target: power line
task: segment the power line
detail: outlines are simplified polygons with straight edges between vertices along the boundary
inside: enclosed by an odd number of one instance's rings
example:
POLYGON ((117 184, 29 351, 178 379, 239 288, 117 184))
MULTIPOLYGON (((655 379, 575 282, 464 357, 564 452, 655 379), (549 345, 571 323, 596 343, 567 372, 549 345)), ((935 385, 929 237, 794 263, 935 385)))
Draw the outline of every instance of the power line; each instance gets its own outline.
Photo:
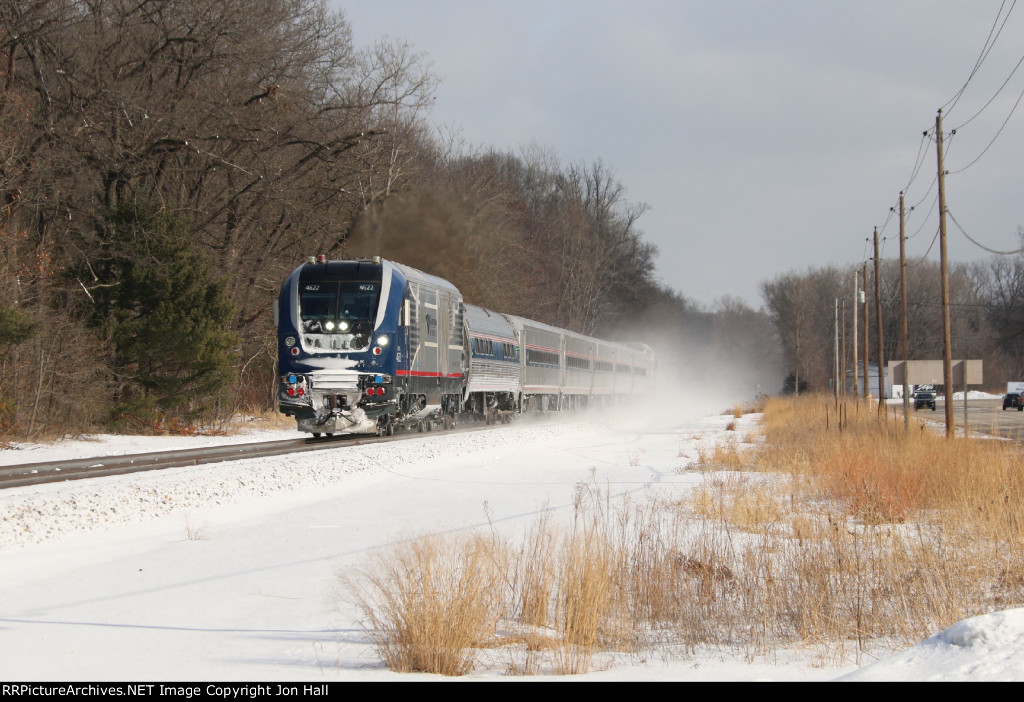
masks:
POLYGON ((907 266, 908 268, 915 267, 922 264, 926 261, 929 254, 938 239, 939 234, 939 230, 937 227, 934 237, 924 255, 914 263, 908 263, 907 266))
POLYGON ((998 251, 990 248, 980 243, 968 235, 966 232, 956 219, 947 206, 947 213, 959 230, 970 242, 988 252, 993 254, 1002 255, 1012 255, 1024 253, 1024 248, 1019 249, 1012 251, 998 251))
POLYGON ((926 146, 928 142, 928 134, 926 131, 922 136, 919 146, 918 156, 915 159, 915 165, 912 171, 911 177, 903 190, 905 194, 918 176, 926 158, 927 154, 926 146))
POLYGON ((1016 0, 1014 0, 1002 21, 1001 25, 1000 20, 1007 1, 1003 0, 988 36, 976 62, 965 82, 949 101, 940 108, 948 112, 952 110, 983 63, 988 56, 995 44, 1016 4, 1016 0), (997 24, 1000 28, 996 31, 997 24))
POLYGON ((971 117, 954 130, 961 129, 983 113, 1000 94, 1013 76, 1024 62, 1024 56, 1018 61, 1018 62, 1002 84, 992 97, 971 117))
MULTIPOLYGON (((1010 112, 992 139, 982 152, 972 161, 962 168, 951 173, 957 174, 961 173, 972 166, 980 160, 991 147, 999 137, 1017 108, 1024 97, 1024 89, 1022 91, 1010 112)), ((1024 62, 1024 57, 1022 57, 1022 62, 1024 62)))
MULTIPOLYGON (((920 201, 910 208, 912 212, 917 211, 921 204, 931 191, 931 189, 937 184, 937 175, 928 191, 920 201)), ((923 229, 928 219, 925 219, 920 227, 912 234, 906 237, 909 239, 915 236, 923 229)), ((936 193, 930 206, 924 211, 929 212, 934 208, 938 195, 936 193)))

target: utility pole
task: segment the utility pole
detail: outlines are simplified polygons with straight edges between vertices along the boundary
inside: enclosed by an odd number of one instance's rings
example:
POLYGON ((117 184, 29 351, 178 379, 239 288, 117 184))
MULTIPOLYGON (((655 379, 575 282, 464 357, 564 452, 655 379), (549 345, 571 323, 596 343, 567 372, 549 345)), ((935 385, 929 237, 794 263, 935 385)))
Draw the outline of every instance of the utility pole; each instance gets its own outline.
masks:
POLYGON ((952 360, 951 345, 950 310, 948 271, 946 220, 945 176, 943 150, 942 110, 939 109, 936 120, 936 133, 937 155, 940 256, 942 312, 943 328, 943 379, 945 391, 945 405, 946 436, 949 440, 955 436, 955 424, 953 402, 952 360))
POLYGON ((885 403, 884 378, 885 380, 883 348, 881 302, 880 289, 880 264, 878 231, 876 226, 874 233, 874 289, 876 320, 876 336, 878 372, 878 388, 879 414, 884 413, 885 403))
POLYGON ((847 361, 846 332, 846 300, 841 301, 840 322, 840 348, 841 378, 842 380, 840 394, 845 402, 847 392, 846 387, 848 366, 847 361))
POLYGON ((899 198, 900 262, 901 307, 902 327, 901 349, 903 361, 903 404, 905 433, 909 433, 909 387, 908 370, 909 366, 908 351, 908 299, 906 275, 905 238, 905 209, 904 194, 901 190, 899 198))
POLYGON ((852 335, 853 343, 853 395, 855 402, 858 398, 858 382, 859 364, 858 351, 859 345, 858 326, 858 309, 860 301, 859 272, 854 270, 854 281, 855 285, 853 305, 853 331, 852 335))
POLYGON ((869 349, 869 329, 870 323, 867 296, 867 263, 864 262, 862 268, 862 278, 864 285, 862 297, 864 322, 864 353, 863 368, 864 376, 863 380, 864 384, 864 396, 866 400, 870 394, 869 385, 869 358, 870 354, 869 349))
POLYGON ((838 410, 839 402, 839 300, 835 297, 834 302, 834 350, 833 379, 834 401, 835 406, 838 410))

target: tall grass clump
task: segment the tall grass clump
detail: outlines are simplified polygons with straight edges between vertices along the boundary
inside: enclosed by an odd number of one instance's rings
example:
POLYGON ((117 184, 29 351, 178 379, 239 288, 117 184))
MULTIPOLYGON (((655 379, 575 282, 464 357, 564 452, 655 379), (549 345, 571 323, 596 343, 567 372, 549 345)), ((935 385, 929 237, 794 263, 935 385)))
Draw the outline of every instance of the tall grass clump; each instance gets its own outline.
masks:
POLYGON ((378 653, 389 668, 399 672, 427 672, 445 675, 463 675, 472 669, 477 648, 493 638, 501 604, 500 571, 495 561, 494 542, 482 535, 463 539, 444 539, 427 537, 402 544, 378 560, 375 567, 367 572, 355 593, 375 637, 378 653))

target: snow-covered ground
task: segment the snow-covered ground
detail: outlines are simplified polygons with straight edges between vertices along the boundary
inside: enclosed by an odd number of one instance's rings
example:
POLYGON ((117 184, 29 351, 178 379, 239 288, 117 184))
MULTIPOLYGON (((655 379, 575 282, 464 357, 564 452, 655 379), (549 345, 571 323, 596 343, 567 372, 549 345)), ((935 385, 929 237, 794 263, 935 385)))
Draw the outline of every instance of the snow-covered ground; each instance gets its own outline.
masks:
MULTIPOLYGON (((380 681, 435 678, 393 674, 378 660, 357 608, 346 594, 341 580, 389 545, 414 536, 485 528, 514 529, 531 524, 542 510, 568 511, 577 482, 594 479, 618 494, 686 490, 702 480, 700 474, 681 470, 704 448, 752 430, 756 415, 743 416, 732 433, 726 429, 733 416, 668 419, 663 426, 632 427, 615 422, 519 424, 474 434, 428 434, 403 442, 191 467, 99 480, 0 490, 0 680, 380 681)), ((715 650, 675 657, 621 658, 606 669, 572 678, 583 680, 1024 680, 1024 610, 1010 610, 968 620, 885 660, 824 664, 809 650, 782 650, 767 660, 748 662, 742 653, 715 650)), ((106 437, 0 450, 0 464, 295 437, 294 431, 266 431, 229 437, 106 437)), ((502 667, 485 667, 462 679, 494 679, 504 674, 502 667)))

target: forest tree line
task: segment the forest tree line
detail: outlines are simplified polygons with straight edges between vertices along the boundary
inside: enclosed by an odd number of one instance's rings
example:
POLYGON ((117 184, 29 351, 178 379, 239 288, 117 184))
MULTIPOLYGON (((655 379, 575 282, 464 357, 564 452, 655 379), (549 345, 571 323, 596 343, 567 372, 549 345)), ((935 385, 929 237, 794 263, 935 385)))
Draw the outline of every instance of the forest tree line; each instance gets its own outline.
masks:
POLYGON ((689 378, 705 377, 709 365, 778 366, 776 335, 764 314, 726 298, 708 310, 663 285, 655 276, 656 251, 637 226, 646 206, 627 198, 625 187, 602 161, 567 165, 537 146, 514 153, 468 147, 428 122, 437 80, 424 57, 403 43, 385 40, 368 49, 355 48, 347 19, 316 0, 10 0, 0 8, 0 438, 55 436, 105 426, 130 430, 165 430, 232 414, 274 409, 276 341, 270 312, 283 277, 308 256, 383 255, 446 278, 461 289, 467 301, 586 333, 620 339, 643 338, 653 324, 664 331, 665 346, 685 352, 689 378))

